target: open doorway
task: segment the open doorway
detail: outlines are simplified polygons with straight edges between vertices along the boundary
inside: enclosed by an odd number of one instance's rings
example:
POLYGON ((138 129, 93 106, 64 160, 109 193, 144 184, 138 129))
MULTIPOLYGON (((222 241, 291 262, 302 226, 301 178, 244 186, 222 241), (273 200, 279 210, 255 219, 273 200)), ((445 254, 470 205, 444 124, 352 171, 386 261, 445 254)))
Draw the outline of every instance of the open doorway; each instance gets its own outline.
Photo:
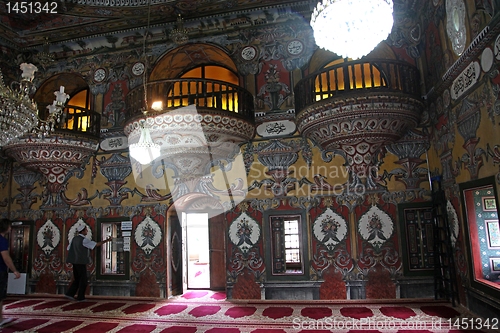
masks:
POLYGON ((185 274, 185 280, 187 285, 187 289, 206 289, 210 288, 210 259, 209 236, 208 213, 183 213, 185 216, 184 220, 186 224, 185 228, 186 254, 184 257, 185 262, 184 267, 186 267, 185 274))
POLYGON ((169 286, 168 297, 181 295, 189 289, 225 290, 226 286, 225 249, 226 226, 223 214, 214 215, 210 212, 202 213, 184 212, 177 214, 175 210, 169 210, 167 218, 168 222, 167 255, 170 264, 168 271, 169 286))

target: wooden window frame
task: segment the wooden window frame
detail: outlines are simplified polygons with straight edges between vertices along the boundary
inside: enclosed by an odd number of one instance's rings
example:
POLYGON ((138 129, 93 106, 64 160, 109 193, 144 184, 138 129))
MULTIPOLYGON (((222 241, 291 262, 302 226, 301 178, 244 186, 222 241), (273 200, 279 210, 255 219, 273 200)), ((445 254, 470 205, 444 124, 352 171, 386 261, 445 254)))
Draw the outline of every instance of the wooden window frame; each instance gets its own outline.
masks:
POLYGON ((266 241, 266 248, 267 276, 268 280, 309 280, 308 265, 309 256, 308 245, 308 232, 307 223, 304 212, 298 211, 283 211, 275 210, 266 212, 264 218, 265 224, 264 228, 266 241), (284 221, 288 219, 298 219, 298 232, 300 245, 299 249, 300 263, 286 263, 284 221))

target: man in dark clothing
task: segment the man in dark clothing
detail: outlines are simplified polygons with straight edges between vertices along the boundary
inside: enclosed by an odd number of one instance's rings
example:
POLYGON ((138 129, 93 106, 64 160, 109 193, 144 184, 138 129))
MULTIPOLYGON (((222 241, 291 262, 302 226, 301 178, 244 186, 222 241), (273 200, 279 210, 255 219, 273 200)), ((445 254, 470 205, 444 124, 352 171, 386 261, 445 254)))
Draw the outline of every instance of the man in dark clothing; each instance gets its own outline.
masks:
POLYGON ((14 274, 14 276, 17 280, 21 276, 14 265, 9 253, 9 243, 6 237, 11 231, 11 221, 8 219, 1 219, 0 222, 0 289, 0 327, 12 321, 12 318, 3 318, 3 301, 6 297, 7 293, 8 273, 9 268, 14 274))
POLYGON ((74 237, 68 247, 68 255, 65 263, 71 263, 73 266, 73 281, 64 296, 73 300, 84 301, 87 284, 87 264, 91 264, 90 251, 96 247, 98 247, 111 240, 111 238, 98 242, 93 241, 86 237, 88 230, 86 225, 82 223, 77 226, 77 231, 80 233, 74 237), (78 296, 75 298, 75 293, 78 296))

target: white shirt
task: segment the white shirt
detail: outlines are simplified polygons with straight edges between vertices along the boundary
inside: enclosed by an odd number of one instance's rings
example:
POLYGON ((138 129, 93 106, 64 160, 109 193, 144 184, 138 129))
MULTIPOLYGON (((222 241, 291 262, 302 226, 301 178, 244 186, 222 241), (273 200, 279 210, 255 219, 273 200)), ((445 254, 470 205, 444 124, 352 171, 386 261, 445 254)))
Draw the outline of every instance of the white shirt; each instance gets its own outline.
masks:
MULTIPOLYGON (((84 235, 80 233, 80 234, 77 235, 80 236, 84 237, 82 245, 87 248, 91 250, 93 250, 95 247, 97 243, 94 241, 88 238, 84 235)), ((69 250, 71 245, 71 242, 70 242, 67 247, 67 250, 69 250)))

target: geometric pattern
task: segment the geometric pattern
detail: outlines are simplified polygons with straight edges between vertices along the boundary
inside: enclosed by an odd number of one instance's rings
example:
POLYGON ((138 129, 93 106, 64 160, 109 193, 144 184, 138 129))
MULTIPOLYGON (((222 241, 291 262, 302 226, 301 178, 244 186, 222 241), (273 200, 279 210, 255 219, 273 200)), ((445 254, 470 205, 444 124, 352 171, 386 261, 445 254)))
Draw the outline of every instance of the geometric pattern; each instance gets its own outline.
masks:
POLYGON ((128 332, 160 333, 177 332, 193 333, 204 332, 238 333, 249 332, 255 333, 322 332, 350 332, 368 330, 372 332, 389 332, 384 327, 390 327, 392 332, 458 332, 455 327, 444 327, 459 318, 472 318, 476 317, 459 307, 452 308, 448 303, 431 300, 411 299, 382 300, 332 301, 317 301, 225 300, 225 293, 199 290, 187 293, 170 299, 90 296, 83 302, 74 302, 57 295, 23 295, 9 296, 4 303, 4 316, 15 319, 2 328, 1 332, 27 332, 50 333, 75 332, 81 333, 128 332), (440 329, 436 330, 437 323, 441 323, 440 329))

